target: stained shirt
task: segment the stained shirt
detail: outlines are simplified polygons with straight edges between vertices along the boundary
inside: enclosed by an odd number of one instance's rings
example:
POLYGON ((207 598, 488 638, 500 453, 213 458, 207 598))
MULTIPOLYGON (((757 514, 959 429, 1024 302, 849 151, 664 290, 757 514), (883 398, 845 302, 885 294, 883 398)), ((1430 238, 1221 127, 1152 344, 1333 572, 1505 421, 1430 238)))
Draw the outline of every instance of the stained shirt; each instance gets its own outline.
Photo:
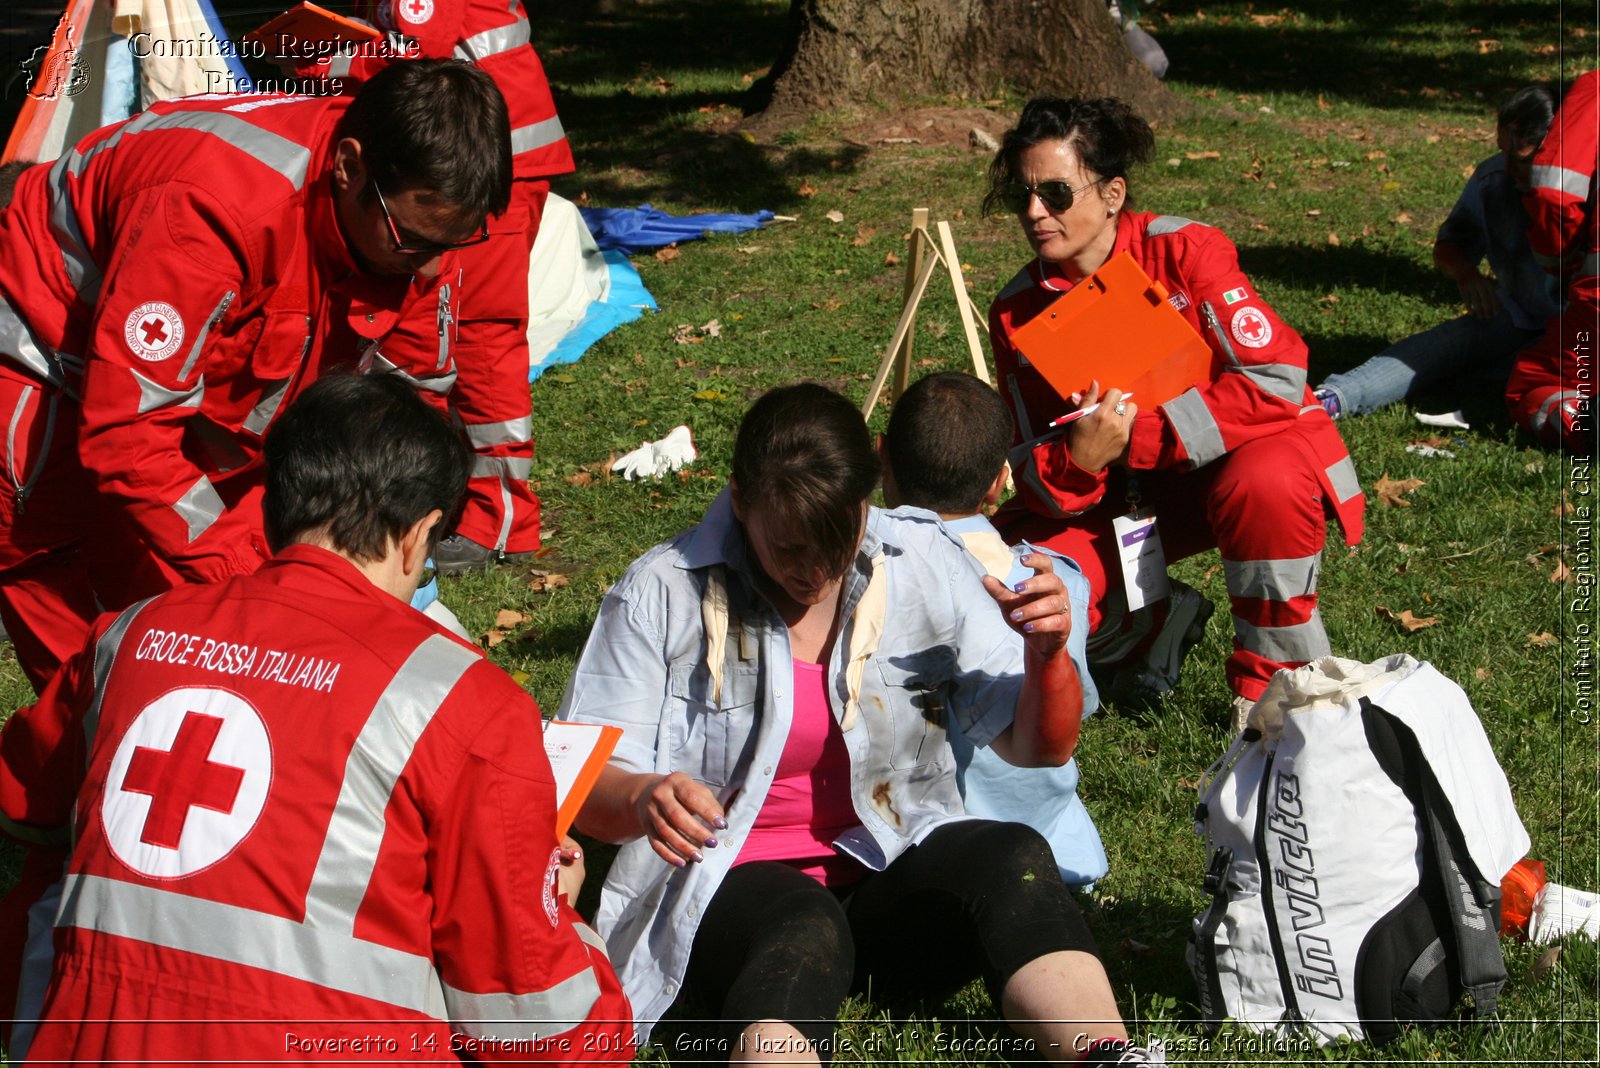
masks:
MULTIPOLYGON (((793 715, 793 663, 786 625, 754 585, 752 560, 725 492, 696 527, 644 554, 607 594, 557 717, 619 726, 624 731, 611 763, 633 773, 685 772, 711 789, 725 807, 729 826, 700 862, 678 870, 661 861, 643 837, 621 847, 603 888, 597 923, 635 1009, 641 1041, 678 993, 698 923, 761 809, 787 739, 793 715)), ((827 697, 849 750, 851 799, 862 824, 833 845, 879 871, 945 821, 964 817, 945 725, 952 717, 972 744, 985 747, 1010 725, 1023 685, 1023 642, 981 585, 981 572, 962 544, 928 512, 871 510, 857 555, 843 578, 840 612, 844 623, 826 664, 827 697)))

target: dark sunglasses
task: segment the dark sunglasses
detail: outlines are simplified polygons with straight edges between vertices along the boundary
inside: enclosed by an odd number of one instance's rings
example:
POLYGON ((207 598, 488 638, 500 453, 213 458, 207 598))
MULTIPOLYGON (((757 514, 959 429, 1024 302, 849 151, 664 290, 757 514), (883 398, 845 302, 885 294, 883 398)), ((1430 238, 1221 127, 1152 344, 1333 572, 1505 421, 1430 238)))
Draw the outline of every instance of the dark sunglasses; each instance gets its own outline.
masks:
POLYGON ((1026 211, 1033 197, 1037 196, 1047 209, 1055 213, 1062 213, 1071 209, 1076 195, 1093 186, 1101 183, 1105 179, 1096 179, 1074 190, 1066 181, 1048 180, 1032 185, 1020 182, 1012 182, 1001 185, 998 191, 998 201, 1008 212, 1020 214, 1026 211))
POLYGON ((413 244, 405 242, 401 237, 392 215, 389 210, 377 182, 373 179, 371 184, 384 215, 394 245, 393 252, 403 255, 434 255, 473 246, 486 242, 490 237, 485 217, 479 234, 466 240, 452 243, 431 243, 413 244))

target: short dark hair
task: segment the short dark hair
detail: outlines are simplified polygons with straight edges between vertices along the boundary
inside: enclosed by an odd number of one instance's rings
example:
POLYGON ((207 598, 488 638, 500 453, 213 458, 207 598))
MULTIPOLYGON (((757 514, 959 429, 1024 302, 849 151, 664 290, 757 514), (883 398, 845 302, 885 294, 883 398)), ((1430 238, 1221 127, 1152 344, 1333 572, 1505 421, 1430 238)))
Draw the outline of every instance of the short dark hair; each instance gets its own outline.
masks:
POLYGON ((434 528, 435 537, 453 519, 465 493, 471 456, 457 432, 400 377, 386 374, 344 375, 322 378, 292 403, 266 436, 265 532, 274 551, 313 532, 321 533, 339 551, 359 561, 379 560, 411 526, 435 508, 444 512, 444 521, 434 528))
POLYGON ((1508 98, 1500 108, 1496 124, 1509 133, 1512 143, 1519 149, 1537 148, 1543 141, 1553 121, 1556 108, 1556 98, 1548 86, 1534 84, 1522 88, 1508 98))
MULTIPOLYGON (((1148 162, 1154 150, 1154 134, 1148 123, 1134 112, 1130 104, 1113 97, 1088 99, 1041 96, 1027 102, 1016 125, 1005 133, 988 173, 988 189, 983 202, 983 213, 991 214, 999 207, 1002 186, 1021 180, 1018 170, 1019 156, 1027 149, 1046 141, 1065 140, 1072 143, 1084 167, 1102 180, 1120 177, 1126 181, 1131 164, 1148 162)), ((1132 203, 1131 190, 1126 201, 1132 203)))
POLYGON ((993 388, 963 372, 938 372, 918 380, 895 402, 885 437, 888 465, 902 503, 944 514, 975 513, 982 505, 984 496, 1005 463, 1012 436, 1012 421, 1005 403, 993 388))
POLYGON ((861 537, 862 507, 878 484, 882 470, 863 416, 845 397, 816 383, 804 383, 770 390, 755 403, 742 419, 735 443, 732 474, 742 507, 747 511, 760 511, 790 529, 803 532, 815 548, 818 563, 832 575, 842 574, 850 564, 861 537))
POLYGON ((504 212, 509 205, 512 176, 510 125, 505 100, 489 75, 461 60, 406 60, 385 67, 362 86, 340 121, 335 138, 352 137, 362 145, 362 160, 380 187, 387 190, 428 189, 462 211, 481 217, 504 212))

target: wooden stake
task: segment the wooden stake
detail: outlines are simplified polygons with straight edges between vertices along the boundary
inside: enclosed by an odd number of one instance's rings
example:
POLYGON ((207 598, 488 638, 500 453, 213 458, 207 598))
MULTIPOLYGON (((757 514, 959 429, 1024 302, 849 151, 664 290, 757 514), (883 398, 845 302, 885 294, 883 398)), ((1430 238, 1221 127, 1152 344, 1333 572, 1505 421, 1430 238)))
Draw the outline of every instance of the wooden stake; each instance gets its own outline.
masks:
MULTIPOLYGON (((925 257, 925 250, 931 246, 927 231, 930 213, 928 208, 914 208, 912 214, 912 222, 906 266, 904 288, 904 300, 911 305, 911 294, 921 273, 925 257)), ((891 401, 897 399, 909 386, 910 372, 914 342, 915 310, 914 305, 912 319, 908 327, 903 346, 897 358, 891 390, 891 401)))
POLYGON ((918 307, 934 272, 939 264, 940 256, 929 256, 925 260, 922 268, 914 282, 894 333, 861 410, 864 417, 869 419, 891 370, 896 364, 909 337, 918 307))
POLYGON ((941 220, 938 224, 938 231, 946 264, 949 272, 974 369, 976 376, 987 385, 993 385, 979 341, 972 308, 955 248, 951 229, 947 221, 941 220))

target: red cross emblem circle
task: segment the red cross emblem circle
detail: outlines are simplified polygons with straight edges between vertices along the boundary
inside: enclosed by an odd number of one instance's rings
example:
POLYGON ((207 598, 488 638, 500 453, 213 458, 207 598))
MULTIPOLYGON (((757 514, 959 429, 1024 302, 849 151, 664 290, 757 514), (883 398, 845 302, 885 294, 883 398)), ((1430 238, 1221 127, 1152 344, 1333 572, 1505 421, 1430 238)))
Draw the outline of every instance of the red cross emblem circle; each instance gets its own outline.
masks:
POLYGON ((1234 314, 1230 322, 1230 331, 1236 343, 1249 348, 1260 348, 1266 346, 1271 340, 1273 332, 1270 322, 1261 310, 1253 306, 1246 305, 1239 308, 1234 314))
POLYGON ((132 870, 153 878, 178 878, 204 870, 229 855, 252 831, 263 809, 272 777, 272 752, 265 724, 251 704, 234 692, 208 687, 171 690, 146 706, 132 722, 111 760, 100 808, 103 831, 112 853, 132 870))
POLYGON ((435 8, 433 0, 397 0, 398 8, 402 17, 405 21, 414 25, 422 25, 430 20, 434 12, 435 8))
POLYGON ((147 362, 159 362, 172 356, 178 349, 184 337, 184 324, 177 310, 167 302, 153 301, 141 304, 130 313, 125 322, 124 340, 134 355, 147 362))

